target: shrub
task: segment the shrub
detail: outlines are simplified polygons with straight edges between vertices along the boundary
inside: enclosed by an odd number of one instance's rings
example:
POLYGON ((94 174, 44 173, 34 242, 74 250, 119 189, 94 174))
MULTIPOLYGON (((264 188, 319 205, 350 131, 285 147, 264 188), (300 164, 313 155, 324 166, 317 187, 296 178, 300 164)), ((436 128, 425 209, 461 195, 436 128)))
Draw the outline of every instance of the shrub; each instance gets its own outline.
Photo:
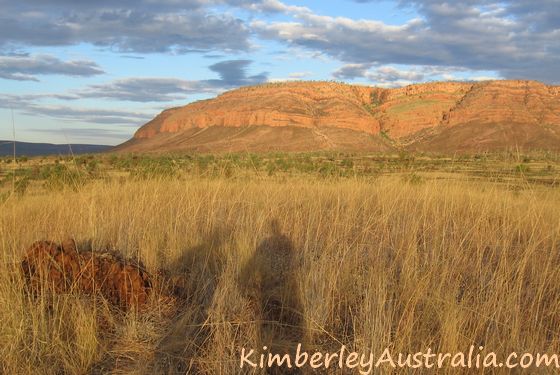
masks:
POLYGON ((423 183, 424 182, 423 178, 419 175, 415 173, 411 173, 409 174, 408 174, 403 177, 404 181, 412 185, 418 185, 423 183))
POLYGON ((14 188, 15 188, 15 192, 19 195, 24 195, 28 188, 30 183, 30 178, 26 176, 27 177, 18 178, 20 179, 16 180, 14 188))
POLYGON ((138 158, 133 157, 134 162, 136 165, 131 171, 131 176, 137 178, 143 179, 154 178, 159 178, 163 177, 168 178, 177 176, 179 171, 174 160, 169 157, 162 157, 156 158, 148 157, 138 158))
POLYGON ((516 172, 524 174, 529 172, 530 171, 530 167, 528 165, 524 164, 520 164, 515 167, 516 172))
POLYGON ((49 165, 43 167, 40 171, 41 178, 45 180, 44 185, 47 189, 54 190, 61 190, 68 188, 76 190, 86 184, 89 180, 88 176, 78 170, 67 167, 59 164, 49 165))

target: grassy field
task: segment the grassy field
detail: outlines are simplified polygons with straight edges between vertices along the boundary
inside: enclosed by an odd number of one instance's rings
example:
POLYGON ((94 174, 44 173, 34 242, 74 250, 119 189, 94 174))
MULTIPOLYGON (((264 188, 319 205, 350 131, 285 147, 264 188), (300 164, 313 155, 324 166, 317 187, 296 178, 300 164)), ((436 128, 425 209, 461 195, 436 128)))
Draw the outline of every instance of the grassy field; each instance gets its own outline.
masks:
MULTIPOLYGON (((504 357, 511 352, 560 353, 560 156, 545 154, 527 155, 505 154, 444 157, 421 155, 319 154, 138 156, 114 155, 4 160, 0 163, 0 373, 83 374, 185 374, 266 373, 240 368, 240 347, 290 352, 299 341, 307 351, 337 352, 343 344, 351 351, 372 352, 378 358, 387 346, 395 353, 467 351, 472 344, 504 357), (100 299, 71 294, 33 298, 26 294, 17 267, 25 248, 38 239, 62 240, 68 237, 90 242, 94 249, 114 249, 142 261, 151 274, 165 273, 167 277, 181 279, 185 298, 175 299, 155 291, 145 311, 122 313, 100 299), (270 300, 279 301, 283 308, 271 307, 270 300)), ((393 368, 386 365, 375 369, 374 373, 425 373, 426 369, 393 368)), ((482 372, 470 369, 440 369, 433 373, 482 372)), ((314 373, 360 373, 331 367, 314 373)), ((485 373, 512 373, 512 369, 492 368, 485 373)), ((557 369, 533 369, 526 373, 554 373, 557 369)))

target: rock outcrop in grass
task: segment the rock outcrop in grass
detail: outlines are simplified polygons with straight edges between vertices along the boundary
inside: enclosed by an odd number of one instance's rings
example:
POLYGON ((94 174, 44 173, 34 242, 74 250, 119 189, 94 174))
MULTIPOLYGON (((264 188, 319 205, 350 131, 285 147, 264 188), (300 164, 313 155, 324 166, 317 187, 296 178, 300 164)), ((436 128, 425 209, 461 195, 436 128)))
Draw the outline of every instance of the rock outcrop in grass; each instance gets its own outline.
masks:
POLYGON ((47 291, 58 293, 76 292, 91 295, 100 294, 114 305, 126 310, 133 308, 140 308, 146 303, 151 290, 151 282, 150 277, 141 267, 108 252, 79 251, 74 240, 67 240, 59 244, 49 241, 37 241, 28 249, 21 265, 22 273, 30 290, 34 293, 39 293, 47 291))

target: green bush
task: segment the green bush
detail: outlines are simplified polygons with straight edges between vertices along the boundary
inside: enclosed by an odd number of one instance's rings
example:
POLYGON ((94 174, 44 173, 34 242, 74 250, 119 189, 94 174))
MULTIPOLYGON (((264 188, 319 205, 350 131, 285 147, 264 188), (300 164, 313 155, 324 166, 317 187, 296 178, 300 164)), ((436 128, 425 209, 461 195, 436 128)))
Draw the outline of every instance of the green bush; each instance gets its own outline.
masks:
POLYGON ((154 158, 149 156, 145 156, 141 158, 133 157, 133 166, 131 170, 131 176, 136 178, 145 179, 166 177, 167 178, 176 177, 180 172, 174 159, 170 157, 162 157, 154 158))
POLYGON ((89 177, 84 173, 76 169, 72 169, 66 166, 59 164, 43 166, 40 171, 40 178, 44 180, 44 186, 51 190, 62 190, 66 188, 77 190, 89 181, 89 177))
POLYGON ((529 172, 530 170, 529 166, 525 164, 520 164, 515 167, 516 172, 524 174, 529 172))
POLYGON ((403 177, 404 181, 412 185, 418 185, 423 183, 424 181, 424 179, 419 175, 415 173, 411 173, 409 174, 408 174, 403 177))
POLYGON ((16 193, 19 195, 24 195, 28 188, 30 183, 30 178, 26 176, 27 177, 23 177, 16 180, 14 188, 16 193))

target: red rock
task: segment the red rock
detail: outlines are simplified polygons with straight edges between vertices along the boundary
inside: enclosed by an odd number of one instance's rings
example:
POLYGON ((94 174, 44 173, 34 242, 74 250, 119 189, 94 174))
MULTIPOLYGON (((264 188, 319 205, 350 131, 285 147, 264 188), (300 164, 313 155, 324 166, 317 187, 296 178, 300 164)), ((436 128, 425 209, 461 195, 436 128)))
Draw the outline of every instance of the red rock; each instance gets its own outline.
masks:
POLYGON ((151 281, 149 275, 139 266, 131 264, 109 253, 85 252, 78 252, 74 240, 68 240, 59 245, 49 241, 37 241, 27 251, 21 265, 22 273, 30 289, 34 292, 42 292, 47 289, 56 293, 62 293, 77 292, 89 295, 99 293, 111 303, 124 309, 136 308, 141 307, 146 303, 151 290, 151 281))
POLYGON ((412 85, 400 88, 389 89, 329 82, 297 82, 271 83, 237 89, 222 94, 213 99, 198 101, 182 107, 166 110, 138 130, 133 139, 118 147, 120 151, 215 150, 303 150, 326 149, 386 150, 392 146, 385 139, 390 138, 394 146, 432 149, 475 148, 486 145, 493 147, 560 148, 560 88, 532 81, 498 81, 479 82, 438 82, 412 85), (500 127, 520 124, 504 133, 500 127), (384 138, 381 144, 370 137, 384 138), (454 126, 462 129, 444 133, 454 126))

